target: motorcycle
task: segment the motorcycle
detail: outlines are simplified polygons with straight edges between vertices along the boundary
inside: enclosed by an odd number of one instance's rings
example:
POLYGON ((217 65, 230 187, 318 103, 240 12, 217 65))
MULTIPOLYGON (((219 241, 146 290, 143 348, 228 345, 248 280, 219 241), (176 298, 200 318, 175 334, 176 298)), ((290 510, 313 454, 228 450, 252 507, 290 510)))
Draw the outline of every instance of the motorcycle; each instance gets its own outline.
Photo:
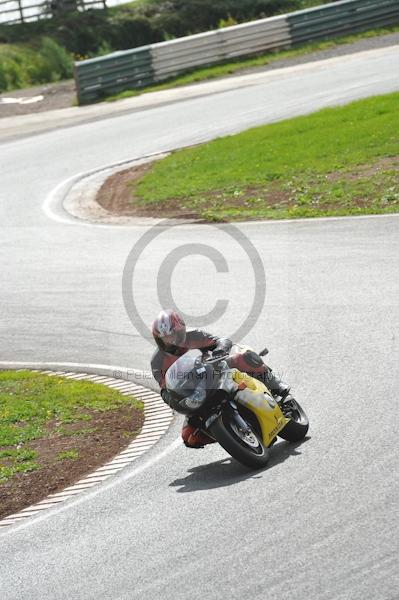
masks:
MULTIPOLYGON (((309 426, 308 418, 299 403, 289 395, 286 399, 273 395, 263 382, 235 368, 231 368, 228 363, 229 354, 210 358, 195 349, 183 355, 168 369, 165 379, 167 388, 177 400, 182 413, 190 415, 190 423, 194 423, 204 433, 219 444, 234 458, 245 466, 256 469, 266 466, 270 456, 270 448, 276 441, 278 437, 291 442, 298 442, 306 436, 309 426)), ((244 353, 251 349, 247 347, 235 345, 234 351, 244 353)), ((269 352, 265 349, 257 354, 263 356, 269 352)))

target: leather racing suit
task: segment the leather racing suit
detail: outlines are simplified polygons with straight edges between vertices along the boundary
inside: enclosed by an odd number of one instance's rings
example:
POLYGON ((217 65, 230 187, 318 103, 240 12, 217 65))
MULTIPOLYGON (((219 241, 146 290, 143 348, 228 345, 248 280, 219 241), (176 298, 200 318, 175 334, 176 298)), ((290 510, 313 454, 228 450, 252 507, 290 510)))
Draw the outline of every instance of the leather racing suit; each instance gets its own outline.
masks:
MULTIPOLYGON (((183 346, 176 346, 165 351, 156 348, 151 360, 151 367, 153 375, 161 389, 161 395, 165 403, 169 405, 172 409, 177 410, 173 397, 165 387, 165 376, 168 369, 178 358, 190 350, 197 349, 206 352, 220 351, 228 354, 232 346, 232 341, 227 338, 219 338, 199 329, 187 331, 185 342, 183 346)), ((290 388, 283 383, 263 361, 257 353, 252 351, 248 351, 243 354, 232 354, 227 361, 230 367, 234 367, 259 379, 276 395, 286 396, 290 388)), ((186 446, 198 448, 213 441, 195 427, 195 420, 186 415, 182 431, 182 437, 186 446)))

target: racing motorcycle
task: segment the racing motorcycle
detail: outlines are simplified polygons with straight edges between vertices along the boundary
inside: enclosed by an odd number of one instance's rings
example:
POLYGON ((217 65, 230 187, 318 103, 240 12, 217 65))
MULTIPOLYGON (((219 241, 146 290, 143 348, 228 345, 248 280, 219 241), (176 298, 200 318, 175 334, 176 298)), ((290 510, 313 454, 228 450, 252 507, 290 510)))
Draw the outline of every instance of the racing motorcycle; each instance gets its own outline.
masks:
MULTIPOLYGON (((306 436, 309 425, 308 418, 299 403, 289 395, 286 400, 273 394, 263 382, 235 368, 231 368, 228 363, 228 354, 216 357, 208 357, 197 350, 192 350, 181 356, 166 372, 166 387, 178 403, 181 412, 190 415, 190 423, 194 422, 201 431, 217 442, 234 458, 245 466, 256 469, 266 466, 270 453, 270 448, 276 441, 278 436, 290 442, 298 442, 306 436)), ((247 347, 235 345, 234 352, 244 353, 251 349, 247 347)), ((257 354, 262 357, 269 352, 266 348, 257 354)))

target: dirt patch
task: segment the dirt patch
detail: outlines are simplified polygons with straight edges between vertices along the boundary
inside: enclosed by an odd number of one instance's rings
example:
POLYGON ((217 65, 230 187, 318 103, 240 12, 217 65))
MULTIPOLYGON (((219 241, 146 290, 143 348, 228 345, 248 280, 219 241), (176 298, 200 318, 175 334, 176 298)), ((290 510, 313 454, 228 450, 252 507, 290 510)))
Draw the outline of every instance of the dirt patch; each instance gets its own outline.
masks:
POLYGON ((147 163, 120 171, 108 177, 101 187, 97 194, 96 201, 105 209, 115 214, 122 215, 128 215, 137 214, 138 208, 132 205, 132 195, 134 192, 135 183, 149 171, 152 165, 151 163, 147 163))
POLYGON ((176 218, 199 218, 199 214, 191 209, 186 209, 181 199, 172 200, 168 200, 166 205, 161 205, 142 204, 135 195, 135 189, 136 183, 152 168, 152 162, 141 165, 120 171, 108 177, 99 190, 96 197, 96 201, 105 209, 114 215, 121 216, 176 218))
MULTIPOLYGON (((53 420, 46 423, 50 436, 29 442, 23 447, 37 452, 38 456, 34 460, 41 466, 38 470, 14 475, 9 481, 0 485, 0 518, 3 518, 43 499, 48 495, 60 491, 107 462, 126 447, 141 429, 144 421, 144 415, 142 411, 130 406, 124 406, 118 409, 103 412, 85 409, 81 411, 91 418, 68 424, 59 424, 53 420), (71 450, 78 453, 78 459, 65 458, 60 460, 56 455, 71 450)), ((6 459, 1 462, 6 464, 6 459)))
POLYGON ((0 118, 38 113, 64 108, 68 108, 76 105, 76 89, 74 79, 62 82, 37 86, 21 90, 16 90, 4 92, 0 95, 0 118), (31 102, 32 99, 38 98, 43 95, 43 99, 37 101, 31 102))
POLYGON ((380 159, 376 162, 370 165, 361 165, 354 167, 352 171, 346 172, 338 171, 327 175, 327 180, 333 182, 339 180, 344 176, 346 180, 351 181, 363 178, 371 177, 383 171, 394 170, 399 170, 399 155, 394 157, 388 157, 380 159))

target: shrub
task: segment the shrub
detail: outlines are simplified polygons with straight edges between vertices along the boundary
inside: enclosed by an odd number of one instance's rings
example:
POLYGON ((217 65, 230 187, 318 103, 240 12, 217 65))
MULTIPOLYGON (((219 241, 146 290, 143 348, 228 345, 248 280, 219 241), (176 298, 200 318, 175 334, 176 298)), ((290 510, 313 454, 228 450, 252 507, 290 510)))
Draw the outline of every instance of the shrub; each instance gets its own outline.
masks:
POLYGON ((228 25, 234 22, 239 23, 307 7, 312 5, 325 3, 329 0, 217 0, 148 0, 107 9, 93 9, 82 12, 69 12, 51 19, 44 19, 34 22, 5 26, 0 24, 0 43, 31 42, 45 36, 50 37, 72 54, 84 56, 95 54, 105 43, 116 49, 124 49, 218 28, 221 21, 228 25))
POLYGON ((218 24, 218 28, 224 28, 236 25, 237 23, 237 22, 230 14, 227 19, 221 19, 218 24))
POLYGON ((120 49, 127 49, 141 46, 163 40, 162 32, 157 26, 153 26, 147 17, 132 15, 118 14, 110 19, 109 24, 111 25, 110 30, 110 37, 109 41, 113 47, 120 49))
POLYGON ((72 61, 71 57, 63 47, 59 45, 56 41, 48 37, 43 38, 40 52, 43 62, 48 70, 51 74, 52 80, 59 79, 63 79, 72 77, 72 61))
POLYGON ((6 91, 23 87, 29 85, 29 74, 27 71, 27 65, 33 62, 35 58, 34 53, 22 47, 18 49, 14 47, 6 45, 0 45, 0 92, 6 91))
POLYGON ((38 46, 34 45, 30 47, 26 45, 9 45, 11 44, 0 45, 0 92, 26 87, 37 84, 55 81, 67 78, 72 76, 72 58, 63 48, 50 38, 43 38, 38 46))

